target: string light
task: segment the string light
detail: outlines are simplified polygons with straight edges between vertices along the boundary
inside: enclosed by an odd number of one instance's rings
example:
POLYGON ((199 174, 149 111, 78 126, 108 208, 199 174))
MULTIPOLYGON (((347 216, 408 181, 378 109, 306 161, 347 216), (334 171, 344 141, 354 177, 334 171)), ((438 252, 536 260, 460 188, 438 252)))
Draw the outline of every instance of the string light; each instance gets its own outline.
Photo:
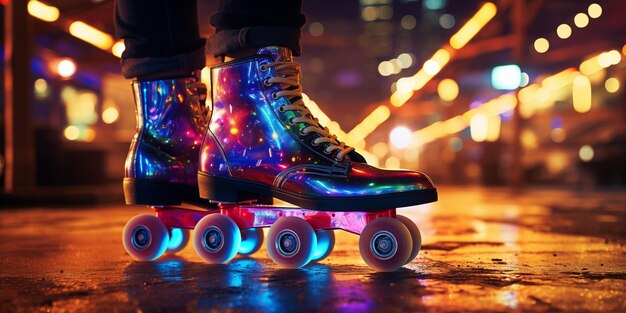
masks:
POLYGON ((460 28, 450 39, 450 46, 455 49, 460 49, 466 45, 497 13, 497 6, 489 1, 481 6, 481 8, 477 11, 475 15, 471 17, 469 21, 460 28))
POLYGON ((558 37, 562 39, 566 39, 570 37, 572 33, 572 29, 571 28, 568 24, 562 24, 557 27, 557 33, 558 37))
POLYGON ((589 23, 589 17, 584 13, 578 13, 574 18, 574 23, 578 28, 582 28, 586 27, 589 23))
POLYGON ((58 20, 60 14, 59 9, 53 6, 50 6, 43 3, 35 0, 30 0, 27 5, 27 9, 30 15, 44 21, 49 22, 54 22, 58 20))
POLYGON ((574 79, 572 92, 573 96, 573 105, 575 110, 580 113, 584 113, 588 112, 591 108, 591 84, 588 77, 583 75, 579 75, 574 79))
POLYGON ((113 40, 112 36, 96 28, 81 21, 76 21, 71 24, 69 28, 69 32, 74 36, 95 46, 103 50, 110 50, 113 45, 113 40))
POLYGON ((595 19, 600 17, 602 14, 602 8, 599 4, 595 3, 593 3, 589 5, 588 9, 588 13, 590 17, 595 19))

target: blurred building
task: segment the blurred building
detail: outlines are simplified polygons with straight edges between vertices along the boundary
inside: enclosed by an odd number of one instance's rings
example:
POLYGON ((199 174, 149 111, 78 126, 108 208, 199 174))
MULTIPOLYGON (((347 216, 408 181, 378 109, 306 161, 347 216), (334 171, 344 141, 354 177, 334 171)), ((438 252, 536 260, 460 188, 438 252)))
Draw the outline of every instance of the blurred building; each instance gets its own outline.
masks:
MULTIPOLYGON (((626 9, 625 1, 514 0, 480 1, 419 0, 356 0, 348 1, 305 1, 304 10, 309 19, 303 30, 303 85, 313 111, 339 138, 363 151, 369 162, 391 168, 399 167, 424 170, 438 183, 503 185, 544 184, 563 186, 613 186, 626 184, 626 100, 624 96, 626 20, 619 14, 626 9)), ((113 0, 55 0, 15 2, 3 1, 1 7, 3 19, 4 86, 1 106, 0 173, 5 191, 54 186, 118 186, 123 175, 123 161, 136 124, 130 82, 121 77, 118 63, 124 44, 113 34, 113 0)), ((207 19, 217 3, 201 0, 200 5, 201 32, 208 37, 212 31, 207 19)))

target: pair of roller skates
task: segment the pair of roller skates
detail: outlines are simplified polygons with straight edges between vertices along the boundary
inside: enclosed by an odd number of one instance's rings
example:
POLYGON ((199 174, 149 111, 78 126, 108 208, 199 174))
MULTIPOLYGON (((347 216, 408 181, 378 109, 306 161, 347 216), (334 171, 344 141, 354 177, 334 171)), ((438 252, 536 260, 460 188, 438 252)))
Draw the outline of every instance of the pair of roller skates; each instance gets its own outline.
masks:
POLYGON ((153 260, 165 253, 175 253, 183 249, 190 240, 199 256, 210 263, 226 263, 238 254, 249 255, 259 250, 264 240, 263 227, 269 227, 266 248, 270 257, 278 264, 287 268, 297 268, 325 258, 332 252, 335 240, 333 230, 340 229, 360 235, 359 248, 364 261, 377 271, 394 271, 414 259, 420 250, 421 238, 418 228, 410 219, 396 214, 395 208, 437 201, 436 190, 428 177, 420 172, 378 169, 367 164, 362 156, 339 140, 317 121, 303 103, 299 65, 292 61, 290 49, 266 46, 255 55, 211 67, 211 111, 205 106, 206 88, 194 77, 133 83, 137 107, 138 129, 127 158, 124 188, 127 204, 144 204, 154 208, 156 215, 140 215, 129 221, 124 229, 123 240, 127 252, 137 260, 153 260), (272 206, 274 197, 297 206, 272 206), (178 206, 182 203, 194 203, 194 208, 178 206))

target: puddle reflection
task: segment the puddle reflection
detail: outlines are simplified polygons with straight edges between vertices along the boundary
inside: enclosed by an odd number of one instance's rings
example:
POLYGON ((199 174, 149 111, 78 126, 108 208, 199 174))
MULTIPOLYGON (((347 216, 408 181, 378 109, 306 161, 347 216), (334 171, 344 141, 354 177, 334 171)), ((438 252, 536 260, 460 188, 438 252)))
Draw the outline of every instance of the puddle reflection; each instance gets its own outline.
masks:
POLYGON ((222 265, 210 265, 203 263, 193 263, 177 257, 170 257, 154 262, 133 262, 124 271, 125 284, 128 297, 142 311, 215 311, 278 312, 303 311, 374 312, 385 308, 385 312, 398 312, 413 311, 422 306, 421 299, 427 289, 420 282, 415 272, 405 269, 395 273, 352 272, 352 267, 331 267, 321 264, 312 264, 302 269, 291 270, 272 267, 250 258, 239 258, 222 265))

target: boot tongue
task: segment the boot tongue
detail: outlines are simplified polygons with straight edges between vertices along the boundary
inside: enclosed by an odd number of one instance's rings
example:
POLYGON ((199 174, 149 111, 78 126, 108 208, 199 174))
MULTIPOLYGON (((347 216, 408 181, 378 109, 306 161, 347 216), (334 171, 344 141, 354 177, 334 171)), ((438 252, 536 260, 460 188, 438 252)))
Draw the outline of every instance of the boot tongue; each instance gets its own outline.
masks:
POLYGON ((285 47, 273 46, 267 46, 269 47, 265 47, 258 50, 257 54, 262 54, 271 56, 274 60, 274 61, 289 62, 293 62, 291 49, 285 47))

